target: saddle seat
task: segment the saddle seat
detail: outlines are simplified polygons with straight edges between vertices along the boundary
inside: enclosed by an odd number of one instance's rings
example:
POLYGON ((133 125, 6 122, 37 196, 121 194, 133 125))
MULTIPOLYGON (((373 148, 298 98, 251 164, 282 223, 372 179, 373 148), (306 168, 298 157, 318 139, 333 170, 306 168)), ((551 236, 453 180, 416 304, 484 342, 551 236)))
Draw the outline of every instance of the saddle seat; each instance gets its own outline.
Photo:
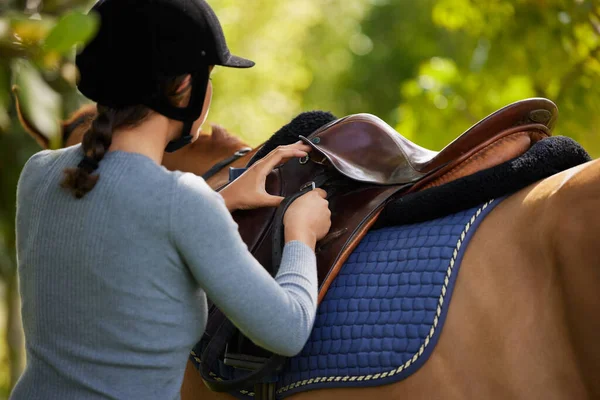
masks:
MULTIPOLYGON (((233 214, 241 236, 256 259, 275 277, 278 270, 284 243, 283 218, 286 209, 295 199, 315 187, 322 187, 327 191, 332 224, 329 234, 317 243, 316 253, 320 303, 347 259, 390 201, 399 201, 405 194, 445 183, 500 164, 523 154, 536 142, 550 135, 557 116, 557 107, 547 99, 533 98, 511 104, 485 118, 465 132, 439 152, 428 150, 409 141, 380 119, 368 114, 351 115, 326 125, 307 137, 299 137, 313 148, 307 157, 299 160, 293 159, 278 167, 266 178, 266 191, 285 198, 279 207, 237 211, 233 214)), ((272 394, 273 383, 262 384, 265 378, 273 375, 286 362, 284 357, 272 355, 235 332, 235 326, 217 309, 210 315, 206 331, 201 343, 204 343, 200 370, 203 380, 214 391, 232 391, 254 386, 258 398, 269 398, 272 394), (245 376, 228 381, 218 380, 211 369, 219 364, 253 371, 245 376)))
POLYGON ((319 155, 326 159, 342 174, 355 181, 383 185, 397 185, 412 183, 450 163, 455 164, 462 162, 471 154, 506 136, 525 129, 542 131, 549 134, 553 128, 557 117, 557 107, 550 101, 543 98, 533 98, 511 104, 485 118, 470 128, 439 152, 424 148, 408 140, 379 118, 370 114, 357 114, 348 116, 326 125, 311 135, 309 139, 300 137, 304 141, 318 151, 316 156, 310 155, 314 162, 319 162, 319 155))

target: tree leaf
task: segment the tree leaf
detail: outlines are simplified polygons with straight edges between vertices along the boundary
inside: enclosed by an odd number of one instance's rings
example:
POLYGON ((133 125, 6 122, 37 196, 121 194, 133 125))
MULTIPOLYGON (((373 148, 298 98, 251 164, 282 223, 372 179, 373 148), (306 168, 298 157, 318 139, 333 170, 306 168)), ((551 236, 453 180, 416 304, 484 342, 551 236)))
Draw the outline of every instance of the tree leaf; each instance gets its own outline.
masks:
POLYGON ((10 70, 8 64, 2 62, 0 65, 0 133, 6 132, 10 126, 10 119, 7 111, 10 105, 11 100, 10 95, 10 70))
POLYGON ((15 39, 24 45, 28 45, 30 46, 40 44, 53 28, 56 24, 56 19, 47 15, 42 19, 27 18, 25 15, 13 14, 6 18, 6 20, 10 26, 10 30, 7 34, 11 40, 15 39))
POLYGON ((47 36, 43 47, 46 52, 57 52, 61 54, 66 54, 70 52, 75 45, 85 44, 92 39, 97 31, 99 25, 99 21, 95 14, 84 14, 80 12, 70 12, 61 18, 47 36))
POLYGON ((24 117, 30 122, 33 127, 47 138, 51 149, 60 147, 61 139, 61 132, 60 119, 62 115, 62 101, 61 96, 52 89, 43 79, 39 73, 29 61, 22 59, 13 61, 13 69, 15 89, 19 92, 20 105, 24 117))

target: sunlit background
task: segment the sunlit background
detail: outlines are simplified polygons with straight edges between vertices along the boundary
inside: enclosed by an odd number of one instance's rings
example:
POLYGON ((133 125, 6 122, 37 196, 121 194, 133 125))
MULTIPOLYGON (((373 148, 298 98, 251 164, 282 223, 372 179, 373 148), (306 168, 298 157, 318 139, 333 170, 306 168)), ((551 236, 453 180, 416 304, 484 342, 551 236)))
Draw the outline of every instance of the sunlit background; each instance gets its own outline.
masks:
MULTIPOLYGON (((407 137, 425 147, 438 150, 475 122, 510 102, 529 97, 544 96, 557 103, 560 113, 555 133, 574 137, 595 157, 600 157, 600 0, 228 0, 209 0, 222 22, 230 48, 235 53, 256 61, 256 67, 249 70, 217 69, 212 77, 215 90, 208 122, 218 123, 253 146, 258 144, 300 112, 312 109, 328 110, 339 116, 366 111, 378 115, 407 137)), ((77 73, 73 60, 76 45, 89 40, 96 28, 96 19, 82 15, 92 4, 88 0, 0 0, 0 281, 0 308, 0 398, 7 396, 24 365, 16 275, 14 222, 16 182, 24 161, 40 147, 23 131, 17 118, 10 86, 18 85, 24 110, 36 128, 59 144, 60 121, 87 101, 74 89, 77 73)))

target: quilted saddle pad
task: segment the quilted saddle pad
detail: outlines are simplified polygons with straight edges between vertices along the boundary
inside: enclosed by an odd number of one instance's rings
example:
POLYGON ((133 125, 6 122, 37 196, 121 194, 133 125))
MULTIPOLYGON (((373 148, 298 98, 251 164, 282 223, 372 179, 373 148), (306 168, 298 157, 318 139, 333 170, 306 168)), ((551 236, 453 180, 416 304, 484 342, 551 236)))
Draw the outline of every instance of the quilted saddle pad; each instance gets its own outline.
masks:
MULTIPOLYGON (((454 286, 465 250, 472 236, 483 219, 502 200, 492 200, 482 205, 441 218, 416 224, 388 227, 368 232, 346 262, 319 307, 311 336, 301 353, 290 359, 277 379, 277 397, 282 398, 298 392, 320 388, 374 386, 392 383, 408 377, 424 364, 432 352, 439 337, 449 306, 454 286)), ((224 379, 231 378, 235 372, 221 364, 217 369, 224 379)), ((252 398, 254 394, 252 387, 232 395, 241 398, 252 398)), ((201 349, 195 348, 191 357, 197 368, 201 349)))

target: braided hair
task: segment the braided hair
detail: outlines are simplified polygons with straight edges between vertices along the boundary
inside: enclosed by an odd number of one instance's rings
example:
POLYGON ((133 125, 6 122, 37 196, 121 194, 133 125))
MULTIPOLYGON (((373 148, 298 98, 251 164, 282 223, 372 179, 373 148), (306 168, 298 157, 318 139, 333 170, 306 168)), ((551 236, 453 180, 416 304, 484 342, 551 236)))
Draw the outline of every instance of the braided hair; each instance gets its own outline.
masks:
MULTIPOLYGON (((82 147, 85 156, 75 168, 68 168, 64 169, 65 177, 61 183, 62 187, 70 191, 79 200, 94 188, 99 178, 99 174, 93 172, 98 169, 99 163, 103 158, 111 145, 113 133, 117 129, 125 127, 134 127, 144 121, 152 111, 148 107, 141 105, 136 105, 118 109, 97 104, 97 113, 90 126, 83 136, 82 147)), ((185 96, 189 94, 191 86, 187 75, 182 75, 168 80, 166 92, 172 102, 177 104, 185 100, 185 96), (182 89, 181 86, 183 82, 187 83, 182 89)))
POLYGON ((79 199, 93 189, 99 178, 99 174, 92 174, 99 167, 99 163, 103 158, 111 144, 113 132, 120 127, 135 125, 143 121, 148 115, 150 111, 147 107, 138 105, 121 109, 116 109, 98 105, 97 108, 97 114, 90 127, 84 134, 82 142, 82 148, 85 156, 76 168, 69 168, 65 169, 65 177, 61 184, 62 187, 69 190, 75 197, 79 199))

